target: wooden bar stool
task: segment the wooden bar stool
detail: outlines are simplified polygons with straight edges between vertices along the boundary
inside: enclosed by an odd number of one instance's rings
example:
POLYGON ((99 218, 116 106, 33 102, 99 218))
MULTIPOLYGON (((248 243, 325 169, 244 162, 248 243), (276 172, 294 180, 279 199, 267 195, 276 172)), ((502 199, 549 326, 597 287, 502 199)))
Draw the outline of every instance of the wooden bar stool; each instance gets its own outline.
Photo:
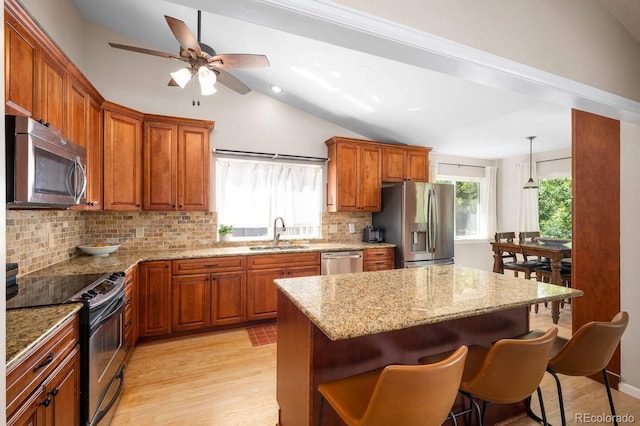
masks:
POLYGON ((457 394, 468 350, 466 346, 461 346, 447 358, 437 363, 426 365, 390 365, 377 370, 320 384, 317 389, 322 394, 318 424, 321 424, 325 399, 347 425, 386 425, 409 426, 415 425, 440 426, 449 415, 457 394))
MULTIPOLYGON (((529 399, 532 394, 537 391, 544 421, 546 425, 546 418, 542 396, 539 386, 546 369, 550 353, 557 335, 558 330, 555 326, 534 339, 500 339, 489 348, 478 346, 470 346, 460 387, 462 394, 467 396, 476 412, 478 424, 482 426, 486 409, 489 404, 496 403, 503 404, 514 403, 529 399), (479 405, 478 400, 482 400, 482 410, 479 405)), ((419 363, 427 363, 437 359, 445 354, 420 358, 419 363)), ((467 413, 469 409, 462 412, 467 413)))
MULTIPOLYGON (((519 272, 523 273, 526 279, 530 279, 535 267, 539 266, 537 260, 528 260, 525 255, 522 260, 518 260, 516 253, 512 252, 502 252, 501 254, 503 261, 503 269, 514 271, 514 276, 517 277, 519 272)), ((499 232, 494 235, 495 242, 508 242, 510 243, 514 242, 515 236, 515 232, 499 232)))
MULTIPOLYGON (((606 367, 614 353, 628 324, 629 318, 628 313, 623 311, 616 314, 610 322, 603 322, 593 321, 583 325, 569 340, 558 336, 551 353, 548 362, 547 371, 555 378, 561 415, 562 425, 566 425, 564 405, 560 381, 557 373, 572 376, 590 376, 597 373, 602 372, 614 424, 618 425, 616 417, 614 404, 606 371, 606 367)), ((524 338, 538 337, 542 331, 537 329, 521 337, 524 338)))

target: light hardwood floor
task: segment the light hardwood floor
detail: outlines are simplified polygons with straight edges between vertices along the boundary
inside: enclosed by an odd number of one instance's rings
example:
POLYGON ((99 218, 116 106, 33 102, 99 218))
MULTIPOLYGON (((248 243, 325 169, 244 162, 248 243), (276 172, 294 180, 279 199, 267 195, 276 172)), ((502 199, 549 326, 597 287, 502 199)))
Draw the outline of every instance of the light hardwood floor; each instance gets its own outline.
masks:
MULTIPOLYGON (((277 423, 276 380, 276 344, 252 347, 245 328, 192 337, 144 344, 137 346, 126 370, 124 394, 112 422, 112 426, 133 425, 273 426, 277 423)), ((575 414, 601 415, 609 412, 604 386, 590 379, 562 376, 568 424, 578 424, 575 414)), ((552 378, 546 373, 543 383, 545 403, 550 422, 560 424, 555 385, 552 378)), ((618 415, 631 414, 640 424, 640 400, 614 390, 614 399, 618 415)), ((549 310, 540 305, 540 313, 531 315, 531 328, 546 328, 552 326, 549 310)), ((559 330, 561 335, 570 336, 570 310, 566 308, 561 311, 559 330)), ((536 425, 532 418, 512 419, 506 425, 536 425)))

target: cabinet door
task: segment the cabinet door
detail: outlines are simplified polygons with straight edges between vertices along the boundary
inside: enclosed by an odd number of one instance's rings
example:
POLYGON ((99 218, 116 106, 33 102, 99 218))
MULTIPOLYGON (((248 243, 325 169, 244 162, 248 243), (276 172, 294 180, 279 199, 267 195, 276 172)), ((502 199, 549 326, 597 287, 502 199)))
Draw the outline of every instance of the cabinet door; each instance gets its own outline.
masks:
POLYGON ((385 147, 382 150, 382 182, 400 182, 404 181, 405 175, 405 148, 385 147))
POLYGON ((172 331, 176 332, 203 328, 211 325, 211 276, 207 274, 174 276, 172 280, 172 331))
POLYGON ((218 273, 212 275, 212 287, 213 291, 212 296, 212 325, 221 325, 239 323, 244 322, 246 318, 246 272, 238 272, 218 273))
POLYGON ((77 144, 87 148, 87 110, 88 96, 83 88, 75 82, 69 77, 67 77, 67 93, 68 99, 66 103, 65 116, 65 136, 77 144))
POLYGON ((47 397, 44 387, 40 386, 37 391, 32 394, 27 401, 24 402, 11 416, 7 418, 7 426, 42 426, 46 424, 46 408, 43 404, 47 397))
POLYGON ((381 153, 380 148, 369 146, 360 146, 358 170, 359 168, 358 190, 358 211, 376 212, 381 210, 381 153))
POLYGON ((103 139, 102 110, 98 102, 89 97, 87 115, 87 126, 86 130, 87 138, 87 171, 86 210, 102 210, 103 206, 103 139))
POLYGON ((37 57, 39 50, 35 40, 31 37, 25 28, 12 16, 5 10, 5 23, 4 27, 5 45, 5 93, 6 113, 29 116, 34 116, 36 106, 38 78, 37 57))
POLYGON ((42 120, 59 131, 60 133, 65 134, 65 117, 64 106, 66 91, 66 73, 63 66, 57 60, 43 52, 41 62, 41 86, 39 94, 40 98, 40 117, 34 117, 42 120))
POLYGON ((277 312, 277 289, 272 280, 285 277, 285 271, 282 267, 275 269, 256 270, 247 272, 247 285, 248 289, 247 306, 247 320, 253 320, 271 318, 275 317, 277 312))
POLYGON ((46 392, 46 397, 50 399, 50 403, 47 409, 48 424, 55 425, 80 425, 80 366, 79 345, 74 349, 51 377, 51 381, 45 386, 46 392))
POLYGON ((209 138, 210 130, 206 128, 183 126, 179 126, 178 131, 177 162, 178 210, 193 211, 207 211, 209 207, 209 187, 210 173, 209 160, 210 156, 209 149, 209 138))
POLYGON ((140 336, 150 336, 168 334, 171 332, 171 286, 170 265, 170 261, 154 261, 152 262, 143 262, 139 267, 139 313, 138 317, 139 333, 140 336))
POLYGON ((140 210, 141 206, 142 130, 142 120, 119 112, 104 110, 104 117, 104 206, 105 210, 140 210))
POLYGON ((406 179, 413 181, 428 182, 428 167, 429 151, 415 150, 408 149, 406 153, 407 162, 406 171, 406 179))
POLYGON ((336 172, 337 192, 336 196, 337 206, 337 211, 358 211, 358 195, 359 185, 358 180, 359 146, 354 144, 338 143, 336 149, 336 172))
POLYGON ((177 210, 177 186, 176 182, 177 164, 176 150, 177 140, 177 126, 169 123, 144 122, 144 134, 143 155, 144 161, 143 174, 143 210, 177 210))

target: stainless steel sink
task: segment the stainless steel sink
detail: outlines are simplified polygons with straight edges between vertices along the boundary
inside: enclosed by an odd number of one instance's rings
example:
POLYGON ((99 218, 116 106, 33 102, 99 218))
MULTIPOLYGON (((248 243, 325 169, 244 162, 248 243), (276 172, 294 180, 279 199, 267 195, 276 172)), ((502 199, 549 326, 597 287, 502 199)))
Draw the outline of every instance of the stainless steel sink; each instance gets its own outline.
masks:
POLYGON ((288 245, 274 246, 271 245, 267 246, 253 246, 249 247, 250 250, 259 251, 277 251, 303 249, 305 249, 309 246, 303 245, 288 245))

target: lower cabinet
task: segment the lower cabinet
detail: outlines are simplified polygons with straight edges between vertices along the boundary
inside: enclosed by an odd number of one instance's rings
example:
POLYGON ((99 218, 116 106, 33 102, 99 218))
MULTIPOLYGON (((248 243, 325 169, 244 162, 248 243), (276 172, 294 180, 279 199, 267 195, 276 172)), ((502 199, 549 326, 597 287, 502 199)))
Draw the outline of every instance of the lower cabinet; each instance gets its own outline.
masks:
POLYGON ((291 278, 320 275, 320 254, 316 251, 306 253, 282 254, 252 256, 248 257, 247 285, 248 289, 247 300, 247 320, 256 320, 277 317, 277 289, 272 280, 282 278, 291 278))
POLYGON ((240 323, 246 321, 246 258, 242 256, 196 259, 174 261, 172 267, 173 272, 172 285, 172 328, 174 332, 200 329, 205 327, 240 323))
POLYGON ((19 364, 7 372, 7 425, 48 425, 80 425, 80 348, 78 343, 79 327, 78 317, 74 316, 52 336, 44 340, 19 364))
POLYGON ((139 265, 139 273, 138 328, 139 336, 144 337, 154 336, 168 334, 171 332, 171 261, 152 261, 150 262, 144 262, 139 265))
POLYGON ((363 259, 363 272, 394 269, 395 265, 394 256, 394 247, 389 248, 384 248, 368 249, 364 250, 363 259))

